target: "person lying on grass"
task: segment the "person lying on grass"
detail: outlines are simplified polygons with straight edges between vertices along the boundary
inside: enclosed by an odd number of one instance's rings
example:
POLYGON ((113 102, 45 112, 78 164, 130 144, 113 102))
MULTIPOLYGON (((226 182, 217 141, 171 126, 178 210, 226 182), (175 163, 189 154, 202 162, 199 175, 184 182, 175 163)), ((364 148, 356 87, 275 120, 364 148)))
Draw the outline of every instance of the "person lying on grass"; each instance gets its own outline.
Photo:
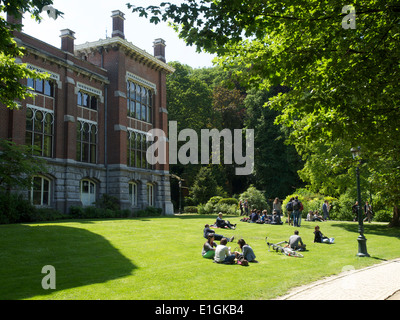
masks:
POLYGON ((233 236, 230 238, 228 238, 222 235, 216 234, 215 231, 210 228, 209 224, 206 224, 204 229, 203 232, 203 237, 206 239, 208 239, 208 235, 212 234, 214 236, 215 240, 219 241, 223 238, 225 237, 230 242, 232 242, 234 240, 234 236, 233 236))

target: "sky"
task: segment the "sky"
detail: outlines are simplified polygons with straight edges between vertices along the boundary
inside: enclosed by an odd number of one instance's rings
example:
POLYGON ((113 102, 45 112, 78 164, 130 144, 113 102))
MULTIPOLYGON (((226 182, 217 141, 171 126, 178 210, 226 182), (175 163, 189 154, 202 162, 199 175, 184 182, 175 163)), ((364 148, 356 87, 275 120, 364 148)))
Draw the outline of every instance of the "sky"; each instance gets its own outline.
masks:
MULTIPOLYGON (((212 60, 214 56, 204 53, 200 54, 196 52, 194 47, 186 46, 184 40, 180 39, 175 31, 165 23, 162 22, 156 25, 152 24, 144 17, 139 17, 139 13, 133 13, 127 8, 126 3, 129 2, 137 6, 159 5, 163 0, 53 0, 53 7, 64 13, 64 15, 55 20, 48 16, 47 13, 42 13, 43 20, 39 23, 32 19, 29 14, 25 15, 23 23, 24 25, 23 32, 54 46, 60 48, 61 44, 60 34, 62 29, 69 29, 75 32, 75 45, 107 38, 106 35, 111 38, 112 28, 112 21, 111 14, 113 10, 119 10, 125 13, 125 23, 124 27, 125 35, 125 39, 151 54, 154 54, 153 41, 158 38, 163 38, 166 42, 166 56, 167 62, 172 61, 178 61, 183 64, 186 64, 194 68, 212 67, 212 60)), ((168 1, 175 3, 179 3, 183 1, 168 1)))

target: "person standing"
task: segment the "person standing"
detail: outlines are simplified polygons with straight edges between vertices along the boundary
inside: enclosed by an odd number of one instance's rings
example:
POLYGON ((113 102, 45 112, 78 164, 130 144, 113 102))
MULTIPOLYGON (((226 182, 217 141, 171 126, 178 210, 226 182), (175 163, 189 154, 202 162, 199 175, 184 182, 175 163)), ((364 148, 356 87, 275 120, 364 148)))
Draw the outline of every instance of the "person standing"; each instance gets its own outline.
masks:
POLYGON ((366 201, 366 203, 364 207, 365 217, 363 221, 365 222, 367 219, 370 224, 372 220, 372 216, 373 214, 371 205, 368 204, 368 201, 366 201))
POLYGON ((354 217, 353 221, 356 222, 354 221, 358 221, 358 202, 357 200, 353 206, 352 205, 352 210, 354 217))
POLYGON ((239 206, 240 212, 240 216, 243 216, 244 212, 243 203, 240 199, 239 206))
POLYGON ((296 196, 293 202, 293 218, 294 216, 293 225, 296 227, 300 227, 300 223, 301 207, 301 203, 297 196, 296 196))
POLYGON ((282 212, 281 203, 279 199, 280 198, 275 198, 274 202, 273 203, 273 210, 276 210, 276 213, 280 216, 282 212))
POLYGON ((323 218, 325 220, 326 220, 330 219, 329 214, 329 204, 328 200, 325 200, 322 206, 323 218))
POLYGON ((294 198, 292 197, 286 205, 286 209, 288 214, 288 223, 290 226, 293 221, 293 202, 294 198))
POLYGON ((243 204, 244 209, 244 213, 247 217, 249 214, 249 206, 248 201, 246 198, 243 204))

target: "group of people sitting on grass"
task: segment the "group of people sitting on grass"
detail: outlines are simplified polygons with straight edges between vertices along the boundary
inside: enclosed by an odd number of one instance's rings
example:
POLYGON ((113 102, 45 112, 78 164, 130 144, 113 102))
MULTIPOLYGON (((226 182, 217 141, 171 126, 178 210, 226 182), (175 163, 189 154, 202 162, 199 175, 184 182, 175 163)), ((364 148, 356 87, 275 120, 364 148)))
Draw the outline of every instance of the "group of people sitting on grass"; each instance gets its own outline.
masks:
MULTIPOLYGON (((233 235, 231 238, 218 234, 217 235, 213 229, 211 229, 209 224, 206 224, 203 231, 203 236, 208 240, 203 244, 202 255, 204 258, 213 259, 215 263, 230 264, 234 264, 235 262, 244 266, 247 266, 249 262, 257 262, 253 249, 246 243, 244 239, 239 239, 237 243, 239 246, 238 251, 231 252, 231 248, 226 246, 228 242, 233 242, 235 237, 233 235), (213 241, 220 241, 219 246, 213 241)), ((236 224, 231 224, 228 220, 223 220, 222 213, 219 213, 217 220, 214 226, 220 228, 236 229, 236 224)))
MULTIPOLYGON (((215 263, 228 264, 234 264, 235 262, 244 266, 247 266, 249 262, 257 263, 256 256, 251 246, 243 239, 239 239, 236 243, 240 246, 232 252, 230 247, 227 246, 228 242, 233 242, 235 238, 234 236, 228 237, 218 234, 211 228, 209 224, 206 224, 203 231, 203 237, 207 239, 202 248, 202 257, 209 259, 213 259, 215 263), (220 241, 219 246, 213 241, 220 241)), ((297 229, 290 238, 287 246, 295 250, 305 250, 306 246, 299 235, 297 229)), ((334 238, 329 238, 323 235, 319 226, 315 226, 314 233, 314 243, 326 243, 330 244, 334 242, 334 238)), ((218 216, 217 221, 220 220, 219 225, 225 228, 235 229, 236 225, 233 225, 228 221, 222 219, 222 212, 218 216), (221 219, 224 223, 222 224, 221 219)))
POLYGON ((314 213, 311 209, 307 215, 306 221, 317 221, 322 222, 326 220, 320 215, 318 210, 314 211, 314 213))
POLYGON ((240 220, 240 221, 245 222, 263 224, 280 225, 284 224, 282 223, 280 215, 276 209, 274 209, 272 215, 268 215, 267 210, 262 210, 264 211, 253 209, 249 217, 245 217, 240 220))

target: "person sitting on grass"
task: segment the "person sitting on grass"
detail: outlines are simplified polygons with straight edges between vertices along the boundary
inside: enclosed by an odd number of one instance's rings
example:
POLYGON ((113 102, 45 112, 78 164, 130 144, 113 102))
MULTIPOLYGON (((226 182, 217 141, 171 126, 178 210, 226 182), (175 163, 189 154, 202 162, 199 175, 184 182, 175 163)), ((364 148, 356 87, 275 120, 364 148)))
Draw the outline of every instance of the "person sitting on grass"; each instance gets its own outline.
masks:
POLYGON ((203 258, 212 259, 214 258, 215 254, 215 249, 217 246, 215 242, 214 244, 214 236, 213 234, 209 234, 207 240, 207 241, 203 246, 202 254, 203 258))
POLYGON ((299 232, 300 231, 296 230, 294 231, 294 235, 290 236, 289 241, 288 247, 294 250, 299 250, 304 251, 306 247, 306 246, 302 241, 301 237, 299 236, 299 232), (300 242, 300 246, 299 244, 300 242))
POLYGON ((219 228, 223 228, 227 227, 231 229, 235 229, 236 228, 236 224, 232 225, 229 221, 225 220, 223 220, 223 215, 220 211, 216 220, 216 226, 219 228))
MULTIPOLYGON (((203 231, 203 235, 205 239, 208 239, 208 237, 211 233, 214 236, 215 240, 220 241, 220 240, 225 237, 222 235, 216 234, 215 231, 210 228, 209 224, 206 224, 204 229, 203 231)), ((234 236, 230 237, 232 238, 227 238, 229 242, 232 242, 234 240, 234 236)))
POLYGON ((259 215, 257 211, 257 210, 254 209, 250 216, 250 223, 256 223, 259 219, 259 215))
POLYGON ((239 239, 237 243, 238 243, 242 253, 235 251, 235 253, 236 257, 239 261, 242 257, 249 262, 252 262, 257 263, 256 256, 254 253, 253 249, 247 244, 246 243, 244 239, 239 239))
POLYGON ((326 243, 330 244, 334 242, 334 238, 329 238, 323 235, 321 231, 319 226, 315 226, 314 237, 314 243, 326 243))
POLYGON ((214 262, 224 264, 233 264, 236 258, 235 254, 231 254, 230 250, 231 249, 226 246, 227 242, 228 242, 226 238, 223 238, 217 246, 215 251, 214 262))
POLYGON ((270 220, 270 224, 275 225, 281 225, 284 223, 281 220, 281 219, 276 209, 274 209, 273 212, 273 214, 270 220))
POLYGON ((260 216, 258 221, 257 219, 257 223, 262 224, 269 223, 269 220, 267 216, 267 210, 263 210, 261 215, 260 216))

